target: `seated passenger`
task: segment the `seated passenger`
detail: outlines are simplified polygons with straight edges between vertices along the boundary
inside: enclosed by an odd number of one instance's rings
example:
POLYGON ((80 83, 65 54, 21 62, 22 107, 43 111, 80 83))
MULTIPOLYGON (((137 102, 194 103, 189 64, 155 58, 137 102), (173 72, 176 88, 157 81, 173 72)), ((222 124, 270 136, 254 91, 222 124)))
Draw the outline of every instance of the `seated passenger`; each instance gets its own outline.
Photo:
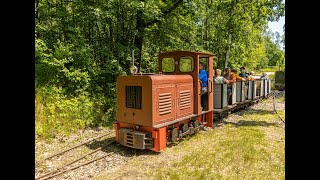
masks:
POLYGON ((224 78, 228 80, 230 82, 226 83, 228 84, 227 89, 227 96, 228 104, 231 104, 232 88, 232 86, 235 82, 236 84, 236 74, 232 72, 231 71, 230 67, 226 67, 225 70, 224 78))
POLYGON ((269 79, 268 75, 264 72, 263 74, 262 72, 262 77, 261 75, 260 79, 269 79))
POLYGON ((252 71, 250 71, 249 75, 248 80, 253 81, 254 80, 253 76, 254 72, 252 71))
POLYGON ((217 84, 228 84, 229 82, 227 79, 222 76, 221 75, 221 70, 220 69, 216 69, 215 72, 216 75, 215 75, 214 79, 214 83, 217 84))
POLYGON ((231 70, 231 72, 235 74, 236 78, 236 81, 245 81, 246 79, 241 77, 237 74, 237 70, 235 69, 231 70))
POLYGON ((240 69, 241 73, 240 71, 239 76, 243 78, 247 78, 248 76, 248 74, 246 74, 246 70, 245 67, 241 67, 240 69))
POLYGON ((199 78, 201 82, 201 105, 204 111, 208 110, 208 88, 207 90, 208 82, 208 75, 205 69, 204 68, 202 63, 200 61, 199 66, 199 78))

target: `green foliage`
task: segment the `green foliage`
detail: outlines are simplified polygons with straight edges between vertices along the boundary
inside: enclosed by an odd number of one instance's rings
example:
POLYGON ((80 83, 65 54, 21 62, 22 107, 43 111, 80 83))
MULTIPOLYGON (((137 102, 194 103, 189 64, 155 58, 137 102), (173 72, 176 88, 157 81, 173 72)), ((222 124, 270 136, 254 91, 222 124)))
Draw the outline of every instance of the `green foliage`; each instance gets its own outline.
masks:
POLYGON ((88 72, 82 71, 82 69, 73 65, 74 60, 72 56, 72 45, 62 43, 58 40, 56 45, 54 46, 54 50, 49 49, 46 45, 42 40, 36 39, 36 84, 41 87, 41 86, 52 85, 56 85, 60 87, 64 87, 68 92, 82 92, 88 88, 90 79, 88 75, 88 72))
POLYGON ((36 136, 39 137, 49 138, 54 137, 58 134, 67 135, 71 132, 91 126, 106 124, 106 120, 104 118, 105 114, 102 110, 103 104, 102 102, 89 96, 87 92, 80 93, 77 97, 71 97, 64 95, 62 88, 54 87, 48 87, 38 88, 36 92, 36 109, 35 113, 36 117, 36 136))
POLYGON ((264 68, 259 71, 263 72, 273 72, 278 71, 278 68, 275 66, 269 66, 266 68, 264 68))
POLYGON ((192 58, 181 58, 179 61, 179 70, 182 72, 192 72, 194 68, 193 65, 194 63, 192 58))
MULTIPOLYGON (((69 122, 78 124, 73 128, 81 128, 99 123, 102 119, 110 125, 115 120, 116 108, 116 78, 121 75, 129 74, 129 65, 131 61, 131 51, 135 50, 136 63, 142 72, 156 72, 158 68, 157 56, 159 52, 176 50, 199 51, 204 51, 216 54, 215 63, 215 68, 223 69, 228 51, 228 38, 231 34, 230 56, 228 66, 235 68, 245 66, 253 70, 264 68, 268 66, 276 66, 283 69, 285 60, 284 53, 280 46, 285 40, 277 34, 273 35, 266 31, 267 20, 275 20, 284 15, 284 5, 282 0, 232 1, 228 0, 214 1, 192 0, 176 1, 148 0, 123 0, 69 1, 45 0, 35 2, 35 81, 37 93, 36 98, 41 99, 36 108, 43 107, 45 111, 37 112, 37 117, 45 119, 47 115, 51 121, 42 121, 36 120, 38 134, 45 134, 51 128, 61 131, 69 122), (64 119, 61 124, 59 119, 64 119)), ((183 65, 182 68, 191 69, 183 65)), ((173 68, 166 65, 167 69, 173 68)))
POLYGON ((163 72, 173 72, 175 70, 174 59, 172 58, 163 58, 161 62, 162 64, 162 68, 163 72))

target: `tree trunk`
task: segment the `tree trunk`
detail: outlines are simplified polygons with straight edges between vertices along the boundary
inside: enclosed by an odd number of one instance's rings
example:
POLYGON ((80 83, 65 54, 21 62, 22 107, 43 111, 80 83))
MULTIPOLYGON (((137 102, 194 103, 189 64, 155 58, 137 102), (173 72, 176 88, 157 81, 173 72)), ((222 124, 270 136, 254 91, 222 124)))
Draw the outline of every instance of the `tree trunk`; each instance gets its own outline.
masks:
POLYGON ((228 61, 230 52, 231 38, 231 34, 229 34, 228 48, 227 54, 226 55, 225 68, 228 66, 228 61))
POLYGON ((137 61, 139 65, 138 71, 140 74, 141 70, 141 68, 142 58, 141 60, 142 54, 142 48, 144 35, 145 25, 144 20, 142 16, 143 16, 143 12, 139 10, 137 13, 136 25, 137 35, 135 37, 134 46, 138 49, 137 52, 137 61))
POLYGON ((39 4, 38 0, 36 0, 35 3, 35 7, 36 13, 35 14, 35 18, 38 19, 39 23, 40 23, 40 22, 38 14, 38 2, 39 4))
MULTIPOLYGON (((140 73, 141 71, 141 67, 142 61, 141 56, 142 58, 142 50, 143 40, 145 33, 145 28, 161 21, 158 19, 150 20, 152 21, 146 22, 144 21, 143 12, 140 10, 137 11, 136 22, 136 26, 137 34, 135 37, 134 46, 138 49, 137 52, 137 60, 139 64, 138 72, 140 73)), ((162 12, 162 17, 163 17, 170 13, 174 10, 181 4, 183 3, 183 0, 176 0, 176 1, 173 6, 166 10, 162 12)), ((146 0, 140 0, 143 2, 146 0)))

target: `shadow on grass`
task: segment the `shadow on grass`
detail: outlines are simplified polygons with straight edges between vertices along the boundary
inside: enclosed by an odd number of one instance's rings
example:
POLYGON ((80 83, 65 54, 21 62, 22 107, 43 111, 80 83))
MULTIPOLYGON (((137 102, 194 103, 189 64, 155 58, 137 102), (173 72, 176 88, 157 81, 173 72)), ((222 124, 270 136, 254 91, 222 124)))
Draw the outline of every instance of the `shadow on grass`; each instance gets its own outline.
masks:
POLYGON ((116 137, 110 137, 102 140, 97 141, 93 141, 92 143, 85 145, 89 148, 93 150, 95 150, 99 148, 101 148, 100 152, 101 151, 108 153, 114 152, 118 154, 117 152, 120 151, 119 155, 126 157, 130 157, 144 155, 159 155, 160 153, 145 149, 146 150, 135 149, 121 145, 121 144, 116 143, 115 138, 116 137))
POLYGON ((190 139, 198 133, 200 132, 196 132, 196 133, 188 135, 185 136, 181 138, 176 142, 172 143, 174 142, 167 144, 167 146, 165 147, 170 148, 176 146, 177 146, 184 141, 188 141, 190 139))
POLYGON ((237 114, 241 115, 245 114, 250 115, 254 114, 259 115, 271 114, 275 114, 276 113, 272 110, 255 109, 254 109, 249 107, 250 108, 248 108, 244 110, 235 111, 237 112, 237 114))
POLYGON ((231 124, 237 126, 235 127, 244 126, 262 126, 266 127, 269 126, 273 126, 277 127, 281 125, 278 123, 271 123, 264 121, 254 121, 240 120, 240 121, 236 123, 234 122, 228 122, 226 121, 221 123, 227 124, 231 124))
MULTIPOLYGON (((91 148, 89 149, 95 150, 99 148, 101 148, 100 152, 101 151, 102 151, 106 153, 121 151, 120 155, 126 157, 130 157, 144 155, 160 155, 161 153, 162 152, 157 152, 150 150, 146 149, 142 150, 138 149, 134 149, 129 147, 127 147, 115 142, 115 137, 110 137, 102 140, 97 141, 93 141, 92 143, 86 145, 86 147, 91 148)), ((177 142, 175 143, 171 143, 166 146, 168 148, 179 145, 182 142, 186 140, 187 141, 195 135, 196 134, 192 134, 182 138, 177 142)))

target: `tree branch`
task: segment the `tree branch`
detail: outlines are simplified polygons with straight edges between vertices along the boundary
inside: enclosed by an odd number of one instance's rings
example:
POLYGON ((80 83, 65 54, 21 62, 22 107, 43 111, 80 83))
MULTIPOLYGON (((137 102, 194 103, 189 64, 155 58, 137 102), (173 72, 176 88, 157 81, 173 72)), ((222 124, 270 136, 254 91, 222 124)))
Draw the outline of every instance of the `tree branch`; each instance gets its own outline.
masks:
MULTIPOLYGON (((178 7, 183 1, 184 0, 177 0, 172 7, 168 9, 163 12, 162 11, 162 16, 160 17, 163 17, 170 13, 178 7)), ((146 23, 145 22, 145 27, 147 27, 151 25, 160 21, 159 19, 155 19, 155 20, 150 21, 146 23)))

